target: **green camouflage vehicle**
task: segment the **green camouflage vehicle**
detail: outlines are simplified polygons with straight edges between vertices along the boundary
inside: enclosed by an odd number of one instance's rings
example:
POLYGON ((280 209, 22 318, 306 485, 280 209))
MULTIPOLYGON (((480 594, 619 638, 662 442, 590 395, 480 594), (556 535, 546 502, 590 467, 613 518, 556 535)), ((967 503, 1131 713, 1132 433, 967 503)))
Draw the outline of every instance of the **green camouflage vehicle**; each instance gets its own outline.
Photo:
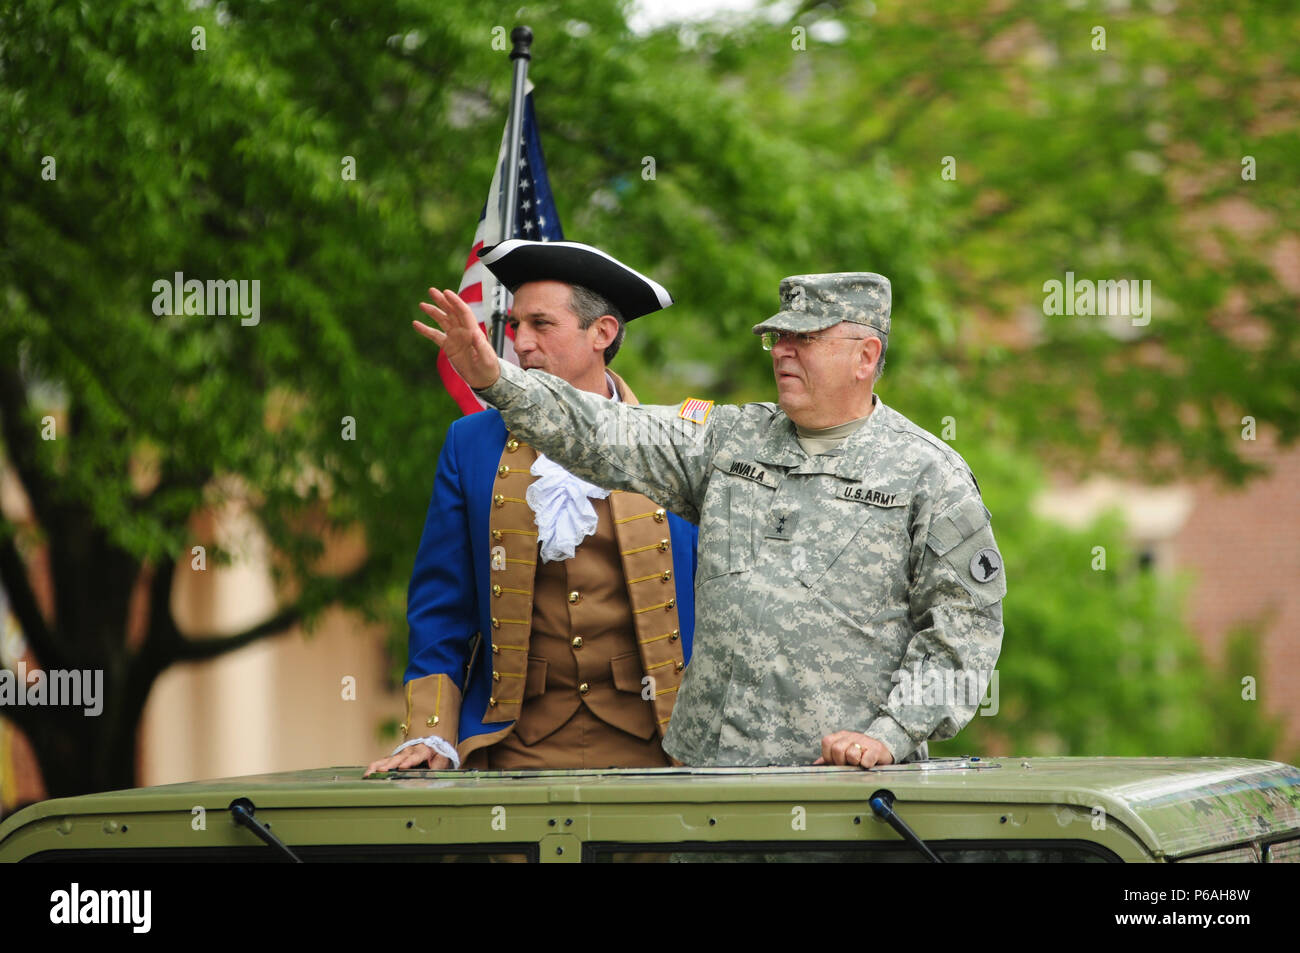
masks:
POLYGON ((673 769, 521 772, 403 772, 362 779, 360 767, 331 768, 111 792, 35 803, 0 823, 0 861, 247 861, 251 860, 464 862, 772 861, 955 862, 1300 862, 1300 769, 1277 762, 1224 758, 970 758, 882 767, 871 771, 837 767, 673 769))

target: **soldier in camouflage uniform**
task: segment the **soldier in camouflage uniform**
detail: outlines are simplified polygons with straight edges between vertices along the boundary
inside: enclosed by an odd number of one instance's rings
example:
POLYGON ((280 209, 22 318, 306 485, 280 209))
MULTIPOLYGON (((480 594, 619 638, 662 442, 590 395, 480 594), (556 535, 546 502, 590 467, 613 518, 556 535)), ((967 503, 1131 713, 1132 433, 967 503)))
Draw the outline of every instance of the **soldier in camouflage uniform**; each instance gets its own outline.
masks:
POLYGON ((441 345, 460 374, 500 411, 510 427, 577 475, 602 485, 644 493, 699 526, 696 644, 663 745, 670 754, 690 765, 888 764, 927 758, 927 739, 951 739, 974 715, 1000 653, 1005 580, 1002 563, 974 477, 959 453, 882 403, 873 392, 890 331, 889 280, 871 273, 790 276, 781 282, 782 311, 754 328, 771 351, 780 402, 727 407, 690 399, 680 406, 621 406, 576 390, 555 377, 499 364, 466 306, 451 292, 435 295, 441 332, 417 323, 417 330, 441 345))

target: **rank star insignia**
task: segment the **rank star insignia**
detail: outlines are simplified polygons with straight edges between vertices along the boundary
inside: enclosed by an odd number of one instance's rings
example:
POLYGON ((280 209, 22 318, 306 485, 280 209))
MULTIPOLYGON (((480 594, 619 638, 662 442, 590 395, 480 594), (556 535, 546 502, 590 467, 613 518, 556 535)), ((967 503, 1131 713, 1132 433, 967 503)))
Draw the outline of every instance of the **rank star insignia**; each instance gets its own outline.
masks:
POLYGON ((797 516, 788 512, 774 512, 768 515, 764 537, 785 540, 791 539, 794 527, 797 521, 797 516))
POLYGON ((1000 555, 995 548, 985 548, 978 551, 972 558, 970 564, 970 573, 977 582, 986 583, 994 579, 1001 570, 1002 566, 1000 555))

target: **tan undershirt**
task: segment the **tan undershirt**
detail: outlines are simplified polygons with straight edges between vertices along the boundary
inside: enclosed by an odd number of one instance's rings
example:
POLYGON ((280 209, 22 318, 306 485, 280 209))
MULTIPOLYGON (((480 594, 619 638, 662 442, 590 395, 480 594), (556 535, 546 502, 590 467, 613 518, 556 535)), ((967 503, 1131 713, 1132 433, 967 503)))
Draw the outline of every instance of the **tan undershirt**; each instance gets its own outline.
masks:
POLYGON ((830 452, 838 447, 853 433, 864 425, 869 418, 869 415, 824 429, 811 429, 796 425, 797 439, 801 447, 810 457, 830 452))

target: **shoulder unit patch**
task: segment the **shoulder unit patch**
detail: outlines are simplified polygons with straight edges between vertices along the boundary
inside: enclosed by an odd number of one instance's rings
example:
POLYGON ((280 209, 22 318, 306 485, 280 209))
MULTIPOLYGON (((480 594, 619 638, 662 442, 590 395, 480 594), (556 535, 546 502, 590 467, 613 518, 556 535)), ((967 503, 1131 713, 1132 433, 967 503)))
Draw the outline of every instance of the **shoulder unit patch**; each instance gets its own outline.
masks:
POLYGON ((987 583, 994 579, 1001 570, 1002 566, 1000 555, 996 549, 991 547, 985 547, 975 553, 970 562, 970 571, 972 578, 981 583, 987 583))

